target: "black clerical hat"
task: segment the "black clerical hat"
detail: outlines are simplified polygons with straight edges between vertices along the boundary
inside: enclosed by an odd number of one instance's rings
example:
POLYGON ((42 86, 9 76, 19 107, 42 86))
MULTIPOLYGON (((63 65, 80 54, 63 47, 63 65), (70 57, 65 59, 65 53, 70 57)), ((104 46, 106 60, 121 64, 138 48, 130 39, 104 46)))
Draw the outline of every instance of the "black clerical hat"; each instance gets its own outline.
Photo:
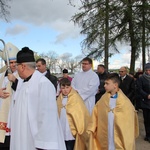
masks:
POLYGON ((17 63, 30 62, 35 62, 34 53, 34 52, 27 47, 23 47, 22 50, 20 50, 17 54, 17 63))
POLYGON ((63 69, 63 73, 68 73, 68 70, 67 69, 63 69))

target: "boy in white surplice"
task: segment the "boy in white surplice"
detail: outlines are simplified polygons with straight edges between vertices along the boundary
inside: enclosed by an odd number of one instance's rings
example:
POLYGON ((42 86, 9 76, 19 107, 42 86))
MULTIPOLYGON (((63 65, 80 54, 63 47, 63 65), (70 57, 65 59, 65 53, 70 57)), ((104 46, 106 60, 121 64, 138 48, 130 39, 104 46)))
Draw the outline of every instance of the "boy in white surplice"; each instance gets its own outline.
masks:
POLYGON ((67 150, 85 150, 87 149, 85 141, 85 137, 86 137, 85 131, 89 118, 89 113, 82 99, 78 93, 71 87, 71 82, 69 79, 65 78, 64 78, 60 81, 61 93, 57 100, 58 110, 62 127, 63 131, 64 138, 66 145, 67 150))

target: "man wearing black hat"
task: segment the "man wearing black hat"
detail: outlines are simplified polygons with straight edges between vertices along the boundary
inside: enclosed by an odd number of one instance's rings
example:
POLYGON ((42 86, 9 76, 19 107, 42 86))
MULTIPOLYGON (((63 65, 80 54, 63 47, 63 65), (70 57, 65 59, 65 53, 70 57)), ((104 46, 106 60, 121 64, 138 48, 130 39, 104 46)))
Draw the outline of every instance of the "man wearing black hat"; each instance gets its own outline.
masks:
POLYGON ((68 70, 67 69, 63 69, 63 77, 61 78, 68 78, 69 81, 72 81, 72 76, 71 78, 68 74, 68 70))
POLYGON ((71 78, 68 74, 68 70, 67 69, 63 69, 62 74, 63 72, 63 76, 59 79, 57 87, 57 91, 56 96, 58 97, 61 92, 60 85, 61 80, 64 78, 66 78, 70 81, 72 81, 72 76, 71 78))
POLYGON ((142 99, 141 102, 141 107, 143 111, 144 123, 146 135, 144 139, 146 141, 150 142, 150 63, 146 63, 148 64, 145 64, 144 70, 145 70, 144 74, 138 79, 137 84, 138 88, 137 88, 140 95, 142 99))
POLYGON ((55 149, 60 150, 65 150, 65 146, 60 125, 59 121, 58 116, 56 101, 56 92, 54 87, 50 81, 42 74, 39 71, 35 70, 36 65, 34 57, 33 51, 28 48, 29 47, 25 47, 17 53, 17 68, 19 76, 24 80, 18 80, 16 91, 14 98, 13 105, 11 112, 12 112, 11 121, 11 141, 10 150, 38 150, 36 149, 49 150, 55 149))

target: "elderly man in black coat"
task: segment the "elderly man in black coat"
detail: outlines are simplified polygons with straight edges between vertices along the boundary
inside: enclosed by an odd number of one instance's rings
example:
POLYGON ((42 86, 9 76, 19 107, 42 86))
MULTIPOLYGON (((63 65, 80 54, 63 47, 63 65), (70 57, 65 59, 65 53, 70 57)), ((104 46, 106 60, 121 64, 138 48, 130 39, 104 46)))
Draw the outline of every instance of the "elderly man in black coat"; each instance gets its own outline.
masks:
POLYGON ((120 84, 120 88, 123 92, 130 100, 133 104, 133 100, 135 91, 135 83, 134 78, 128 75, 127 72, 127 67, 122 67, 119 69, 120 81, 121 81, 120 84))

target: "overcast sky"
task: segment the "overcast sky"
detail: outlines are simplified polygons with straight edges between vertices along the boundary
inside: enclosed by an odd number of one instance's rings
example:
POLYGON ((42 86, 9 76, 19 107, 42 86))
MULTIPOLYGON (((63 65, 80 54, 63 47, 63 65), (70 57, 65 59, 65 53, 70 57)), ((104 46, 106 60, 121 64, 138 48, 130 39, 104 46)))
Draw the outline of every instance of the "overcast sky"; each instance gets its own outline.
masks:
MULTIPOLYGON (((71 21, 71 17, 78 11, 79 5, 79 0, 73 0, 75 7, 69 5, 69 0, 12 0, 9 4, 11 8, 10 9, 10 13, 9 22, 4 21, 0 17, 0 38, 6 42, 10 42, 17 46, 20 49, 25 46, 27 46, 39 54, 44 53, 51 51, 55 51, 59 56, 66 53, 70 53, 74 57, 82 54, 81 47, 81 41, 85 38, 80 35, 80 28, 71 21)), ((110 68, 117 68, 122 65, 129 66, 129 58, 130 60, 129 48, 121 44, 120 48, 126 50, 122 53, 111 58, 110 63, 110 68)))
POLYGON ((50 51, 55 51, 59 54, 62 54, 66 52, 70 52, 74 55, 78 55, 81 51, 80 43, 82 40, 78 26, 74 26, 74 24, 71 20, 72 15, 76 13, 78 6, 77 2, 76 7, 70 6, 68 0, 12 0, 9 4, 11 6, 9 22, 8 23, 1 19, 0 22, 0 36, 6 43, 11 42, 19 48, 19 49, 25 46, 27 46, 36 51, 40 53, 50 51))

